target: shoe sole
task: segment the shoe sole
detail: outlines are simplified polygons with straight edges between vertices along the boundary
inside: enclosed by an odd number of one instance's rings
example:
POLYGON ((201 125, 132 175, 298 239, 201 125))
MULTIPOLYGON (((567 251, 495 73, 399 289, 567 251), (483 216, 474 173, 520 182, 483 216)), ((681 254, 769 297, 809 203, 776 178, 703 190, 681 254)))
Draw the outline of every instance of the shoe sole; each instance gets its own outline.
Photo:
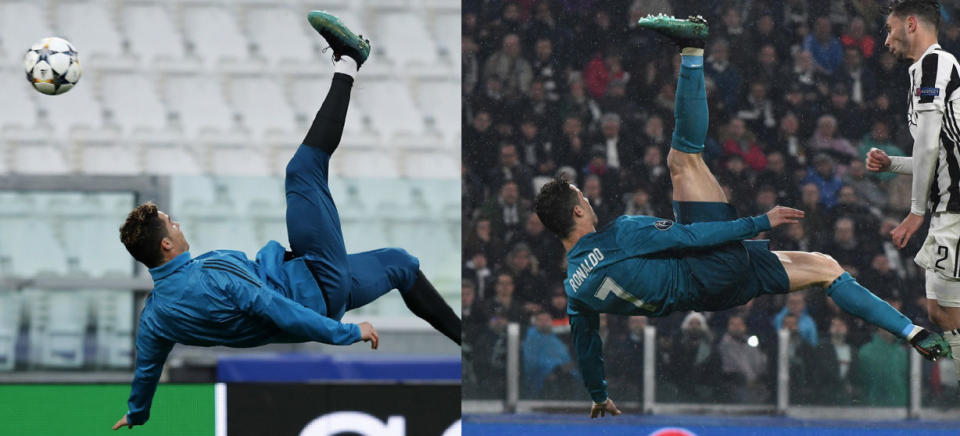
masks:
POLYGON ((354 34, 349 28, 335 17, 325 13, 317 13, 311 12, 308 16, 308 21, 315 30, 323 36, 331 46, 335 43, 356 51, 365 59, 356 61, 363 62, 369 54, 369 50, 365 56, 360 43, 362 40, 359 36, 354 34), (325 34, 325 32, 334 32, 331 36, 338 37, 335 41, 331 41, 325 34))

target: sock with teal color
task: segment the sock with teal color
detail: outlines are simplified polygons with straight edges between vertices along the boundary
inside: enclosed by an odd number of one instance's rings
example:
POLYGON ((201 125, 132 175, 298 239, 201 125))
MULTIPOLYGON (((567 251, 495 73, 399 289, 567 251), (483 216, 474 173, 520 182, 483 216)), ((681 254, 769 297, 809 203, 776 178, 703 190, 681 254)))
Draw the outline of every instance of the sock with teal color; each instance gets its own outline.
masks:
POLYGON ((913 331, 914 326, 908 318, 858 283, 852 276, 845 272, 826 288, 826 294, 831 297, 838 306, 848 313, 865 320, 901 338, 906 338, 913 331))
POLYGON ((702 49, 691 49, 687 48, 681 56, 682 64, 677 86, 674 115, 676 121, 671 144, 672 148, 687 153, 701 153, 704 148, 709 118, 704 82, 702 49), (698 50, 698 54, 686 53, 692 50, 698 50))

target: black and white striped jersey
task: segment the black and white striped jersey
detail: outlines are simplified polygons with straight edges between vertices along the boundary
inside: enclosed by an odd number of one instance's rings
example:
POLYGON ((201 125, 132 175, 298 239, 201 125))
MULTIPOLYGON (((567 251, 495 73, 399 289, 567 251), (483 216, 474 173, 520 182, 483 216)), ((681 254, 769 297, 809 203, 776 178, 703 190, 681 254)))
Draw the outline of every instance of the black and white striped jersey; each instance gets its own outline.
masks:
MULTIPOLYGON (((928 199, 927 210, 933 212, 960 212, 960 121, 957 114, 960 108, 960 66, 953 55, 943 50, 939 44, 933 44, 924 53, 919 60, 910 66, 908 71, 911 80, 908 114, 908 120, 911 134, 916 142, 919 132, 919 112, 934 110, 942 114, 942 125, 939 138, 938 156, 928 199)), ((920 147, 914 146, 914 162, 918 158, 917 153, 926 152, 920 147)))

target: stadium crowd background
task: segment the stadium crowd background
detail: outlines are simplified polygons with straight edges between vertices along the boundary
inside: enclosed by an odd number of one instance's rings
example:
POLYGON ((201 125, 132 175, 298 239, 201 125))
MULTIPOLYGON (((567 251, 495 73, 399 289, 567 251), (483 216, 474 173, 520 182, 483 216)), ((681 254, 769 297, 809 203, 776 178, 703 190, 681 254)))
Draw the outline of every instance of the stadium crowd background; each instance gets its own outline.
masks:
MULTIPOLYGON (((870 174, 863 167, 864 154, 873 146, 893 155, 909 155, 912 145, 905 117, 908 92, 907 64, 896 61, 884 47, 885 2, 878 0, 824 1, 811 0, 718 2, 711 10, 694 1, 483 1, 464 5, 462 50, 463 96, 463 239, 464 399, 503 398, 507 322, 521 323, 521 398, 586 399, 571 348, 562 282, 566 262, 560 241, 542 227, 531 206, 540 185, 565 171, 591 201, 602 225, 625 213, 672 218, 669 172, 664 164, 673 126, 673 103, 680 60, 675 45, 634 25, 645 14, 702 15, 711 23, 704 61, 711 121, 704 156, 741 216, 761 214, 777 203, 805 210, 803 223, 758 236, 771 239, 771 249, 820 251, 832 255, 863 284, 919 324, 927 326, 922 275, 912 260, 927 231, 924 226, 902 251, 891 245, 889 233, 909 211, 910 177, 870 174)), ((613 399, 639 400, 642 392, 643 326, 657 326, 657 401, 762 403, 774 401, 777 328, 790 329, 791 402, 799 404, 906 406, 908 347, 891 336, 844 314, 817 288, 798 294, 759 298, 742 307, 719 313, 678 313, 662 318, 603 316, 601 324, 608 380, 613 399), (759 347, 747 345, 750 336, 757 336, 759 347)), ((923 377, 925 402, 951 397, 952 367, 926 364, 923 377)), ((960 54, 960 9, 944 7, 940 41, 945 50, 960 54)))

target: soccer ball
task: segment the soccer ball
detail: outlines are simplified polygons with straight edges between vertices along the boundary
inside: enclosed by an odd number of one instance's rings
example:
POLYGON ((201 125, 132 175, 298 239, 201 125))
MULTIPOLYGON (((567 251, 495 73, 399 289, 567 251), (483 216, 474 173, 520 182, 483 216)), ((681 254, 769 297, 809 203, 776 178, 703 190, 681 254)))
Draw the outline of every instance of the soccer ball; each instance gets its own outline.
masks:
POLYGON ((24 57, 24 64, 27 79, 36 90, 46 95, 55 95, 67 92, 79 81, 81 74, 81 67, 79 63, 77 53, 73 46, 66 40, 55 37, 48 37, 37 42, 27 51, 24 57))

